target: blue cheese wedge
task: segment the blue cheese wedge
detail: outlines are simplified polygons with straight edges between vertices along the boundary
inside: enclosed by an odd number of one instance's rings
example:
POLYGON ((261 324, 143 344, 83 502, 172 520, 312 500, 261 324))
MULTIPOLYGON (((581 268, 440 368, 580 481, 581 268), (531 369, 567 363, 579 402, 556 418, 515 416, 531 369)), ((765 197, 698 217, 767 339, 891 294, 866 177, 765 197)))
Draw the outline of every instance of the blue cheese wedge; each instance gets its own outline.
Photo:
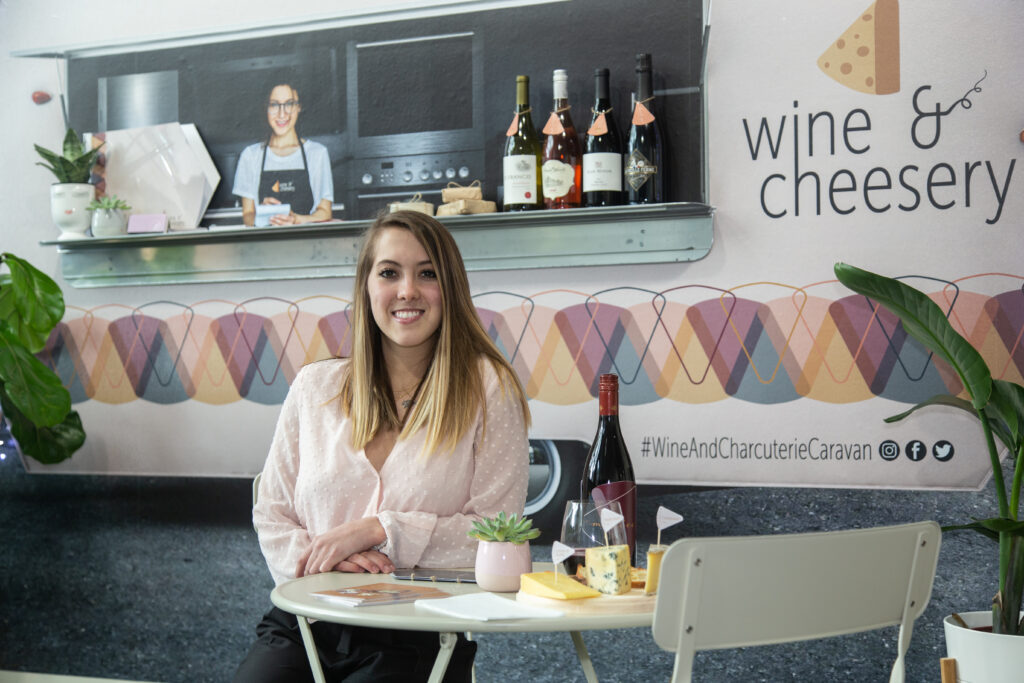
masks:
POLYGON ((630 554, 628 545, 594 547, 586 549, 585 557, 587 585, 592 588, 609 595, 618 595, 627 593, 631 590, 630 567, 630 554))

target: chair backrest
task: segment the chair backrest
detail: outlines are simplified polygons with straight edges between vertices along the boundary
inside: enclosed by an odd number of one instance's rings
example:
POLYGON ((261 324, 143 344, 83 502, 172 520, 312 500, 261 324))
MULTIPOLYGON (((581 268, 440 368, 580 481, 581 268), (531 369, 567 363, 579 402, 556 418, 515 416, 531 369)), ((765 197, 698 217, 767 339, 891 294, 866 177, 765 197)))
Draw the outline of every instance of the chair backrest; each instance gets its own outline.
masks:
POLYGON ((253 508, 256 505, 258 498, 259 487, 261 479, 262 473, 258 473, 253 479, 252 488, 252 498, 253 508))
POLYGON ((652 629, 655 642, 663 649, 677 653, 673 681, 690 681, 694 651, 761 645, 819 638, 900 625, 898 653, 890 681, 903 681, 903 658, 909 645, 914 620, 923 612, 930 598, 940 544, 940 528, 934 521, 858 530, 781 535, 681 539, 670 546, 663 559, 652 629))

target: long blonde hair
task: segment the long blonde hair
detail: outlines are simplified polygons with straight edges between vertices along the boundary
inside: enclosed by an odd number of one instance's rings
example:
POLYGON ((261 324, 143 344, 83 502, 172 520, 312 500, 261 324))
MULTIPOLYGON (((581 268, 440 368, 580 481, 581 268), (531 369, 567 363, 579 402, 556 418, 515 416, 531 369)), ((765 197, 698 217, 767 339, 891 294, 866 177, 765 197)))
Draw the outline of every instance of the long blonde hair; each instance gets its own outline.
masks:
POLYGON ((479 359, 486 359, 495 370, 504 392, 518 399, 528 426, 530 419, 526 396, 513 369, 486 332, 473 305, 466 271, 459 249, 448 230, 434 218, 418 212, 400 211, 379 216, 366 231, 357 263, 352 310, 353 346, 349 369, 342 382, 340 398, 342 408, 353 421, 352 439, 354 448, 363 448, 383 429, 400 429, 398 440, 404 439, 422 429, 427 429, 423 453, 450 452, 473 424, 486 399, 479 359), (424 248, 435 272, 440 289, 442 312, 432 359, 416 398, 403 422, 398 416, 384 360, 381 333, 372 315, 368 286, 376 258, 376 248, 380 235, 388 228, 407 229, 424 248))

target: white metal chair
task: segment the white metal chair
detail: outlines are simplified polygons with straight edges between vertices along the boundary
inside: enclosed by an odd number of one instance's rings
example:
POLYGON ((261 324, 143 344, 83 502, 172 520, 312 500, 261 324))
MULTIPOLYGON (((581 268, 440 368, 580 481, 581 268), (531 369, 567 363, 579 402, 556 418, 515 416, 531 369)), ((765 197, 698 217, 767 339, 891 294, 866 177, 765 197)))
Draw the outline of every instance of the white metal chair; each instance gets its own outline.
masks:
MULTIPOLYGON (((254 508, 258 500, 258 495, 260 482, 262 473, 257 473, 254 478, 252 485, 252 504, 254 508)), ((253 519, 254 528, 255 530, 255 522, 253 519)))
POLYGON ((910 643, 914 620, 923 612, 930 598, 940 544, 940 527, 931 521, 905 525, 831 532, 780 535, 683 539, 671 545, 663 559, 652 628, 654 640, 662 649, 676 652, 672 683, 690 682, 695 651, 773 644, 833 636, 899 625, 898 655, 892 669, 890 683, 904 682, 904 658, 910 643))

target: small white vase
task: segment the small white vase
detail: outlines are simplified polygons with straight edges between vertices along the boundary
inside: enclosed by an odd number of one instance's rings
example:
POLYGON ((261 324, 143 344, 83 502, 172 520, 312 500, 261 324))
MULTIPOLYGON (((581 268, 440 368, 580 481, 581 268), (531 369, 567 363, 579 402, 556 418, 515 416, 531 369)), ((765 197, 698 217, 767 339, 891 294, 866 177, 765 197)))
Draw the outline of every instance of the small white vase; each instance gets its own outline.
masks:
POLYGON ((118 209, 93 209, 91 224, 93 237, 101 237, 125 234, 127 231, 127 218, 122 210, 118 209))
POLYGON ((520 574, 531 572, 532 564, 529 541, 519 544, 504 542, 495 542, 479 541, 475 567, 476 582, 481 589, 493 592, 511 592, 518 591, 520 586, 520 574))
POLYGON ((966 629, 956 624, 951 616, 944 619, 944 623, 947 657, 957 659, 957 679, 959 683, 1020 683, 1024 678, 1024 637, 973 630, 980 626, 991 627, 993 614, 989 611, 959 613, 970 628, 966 629))
POLYGON ((59 240, 84 238, 90 226, 91 217, 87 207, 95 197, 95 187, 87 183, 53 183, 51 187, 51 215, 55 224, 61 232, 59 240))

